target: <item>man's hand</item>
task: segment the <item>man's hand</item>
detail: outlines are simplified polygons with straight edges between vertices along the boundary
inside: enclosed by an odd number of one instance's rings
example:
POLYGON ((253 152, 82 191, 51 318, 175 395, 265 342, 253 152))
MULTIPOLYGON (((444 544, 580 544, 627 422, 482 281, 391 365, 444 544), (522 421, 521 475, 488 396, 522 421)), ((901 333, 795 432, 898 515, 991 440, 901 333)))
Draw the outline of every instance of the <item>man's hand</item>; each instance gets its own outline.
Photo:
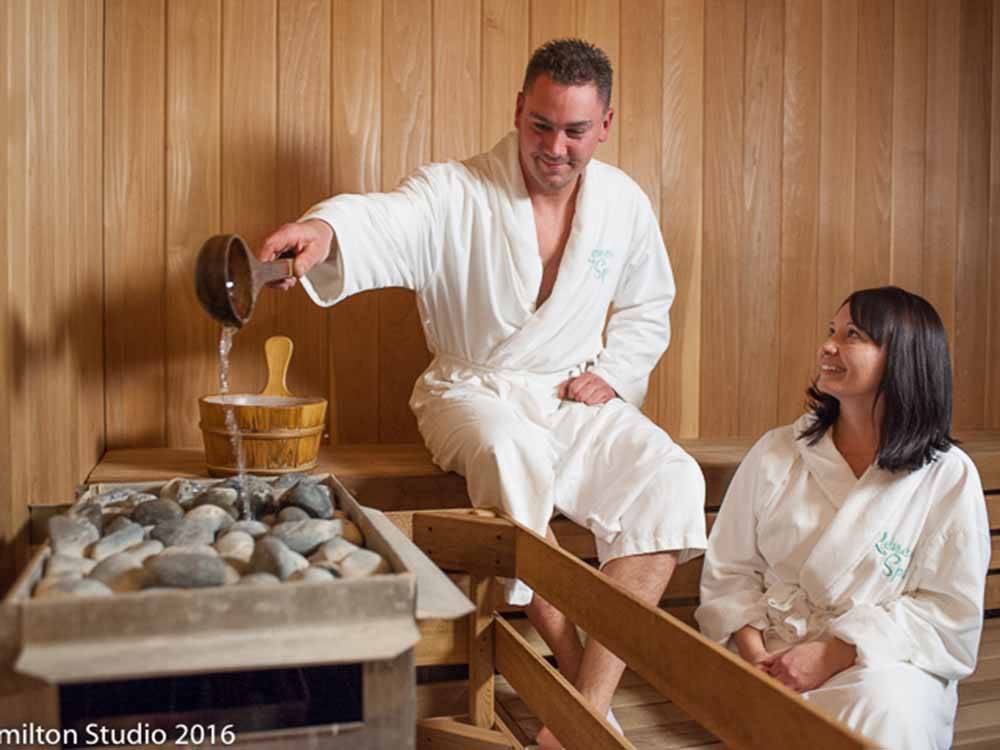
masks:
POLYGON ((615 392, 600 376, 590 372, 586 372, 581 375, 563 382, 559 387, 558 394, 561 399, 581 402, 588 405, 594 405, 603 404, 617 396, 615 392))
POLYGON ((334 235, 330 225, 320 219, 313 219, 308 221, 285 224, 265 239, 257 255, 258 259, 263 262, 269 262, 288 250, 294 254, 293 270, 296 277, 277 282, 272 286, 283 289, 289 289, 314 266, 324 261, 329 256, 334 235))
POLYGON ((856 648, 852 645, 833 637, 829 640, 807 642, 772 655, 760 662, 760 666, 766 669, 768 673, 790 688, 799 692, 803 692, 817 688, 833 676, 853 665, 856 658, 856 648))

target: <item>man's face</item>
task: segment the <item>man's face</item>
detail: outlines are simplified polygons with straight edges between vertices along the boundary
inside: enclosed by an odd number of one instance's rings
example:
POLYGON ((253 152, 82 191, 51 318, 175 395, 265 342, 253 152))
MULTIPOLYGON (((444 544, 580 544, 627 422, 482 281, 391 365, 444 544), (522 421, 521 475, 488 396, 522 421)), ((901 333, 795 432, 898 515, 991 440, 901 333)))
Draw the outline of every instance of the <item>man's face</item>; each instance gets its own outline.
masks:
POLYGON ((607 139, 613 115, 612 108, 605 109, 595 85, 564 86, 555 82, 546 74, 541 74, 527 91, 518 94, 515 121, 519 134, 520 160, 529 192, 555 193, 571 189, 593 155, 598 145, 607 139))

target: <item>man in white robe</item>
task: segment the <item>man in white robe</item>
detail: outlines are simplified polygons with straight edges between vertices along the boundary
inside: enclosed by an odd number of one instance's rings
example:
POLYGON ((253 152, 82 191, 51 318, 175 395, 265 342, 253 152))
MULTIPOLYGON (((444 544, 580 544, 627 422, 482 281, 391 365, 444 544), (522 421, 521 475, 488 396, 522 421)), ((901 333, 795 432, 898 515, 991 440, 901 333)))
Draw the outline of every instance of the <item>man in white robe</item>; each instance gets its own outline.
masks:
MULTIPOLYGON (((315 206, 298 223, 284 226, 267 240, 259 256, 266 261, 287 247, 296 249, 296 274, 316 304, 332 305, 352 294, 373 288, 402 287, 414 290, 432 362, 416 383, 410 402, 436 464, 466 476, 471 500, 477 507, 494 508, 543 535, 557 510, 594 533, 603 571, 647 601, 658 601, 676 564, 700 553, 705 547, 703 478, 696 463, 640 411, 651 371, 669 343, 669 308, 676 289, 656 217, 644 192, 620 170, 590 158, 611 127, 610 66, 602 52, 577 40, 546 44, 532 58, 517 105, 516 129, 488 152, 464 161, 424 166, 389 194, 341 195, 315 206), (589 75, 596 53, 606 67, 606 77, 589 75)), ((622 669, 621 662, 593 641, 583 649, 570 622, 519 581, 507 589, 509 602, 528 606, 529 617, 552 647, 563 672, 601 712, 607 710, 622 669)), ((558 746, 544 730, 539 739, 546 746, 558 746)))
POLYGON ((777 654, 799 644, 848 644, 856 653, 852 664, 802 696, 884 747, 909 750, 950 747, 957 697, 956 682, 973 672, 982 628, 984 586, 991 549, 982 488, 975 466, 965 453, 953 446, 921 469, 896 474, 872 465, 859 479, 838 451, 830 430, 813 446, 797 438, 810 424, 811 414, 795 423, 769 432, 751 449, 734 476, 713 529, 705 559, 697 620, 704 635, 735 649, 736 634, 747 626, 762 632, 765 652, 750 659, 764 666, 777 654))

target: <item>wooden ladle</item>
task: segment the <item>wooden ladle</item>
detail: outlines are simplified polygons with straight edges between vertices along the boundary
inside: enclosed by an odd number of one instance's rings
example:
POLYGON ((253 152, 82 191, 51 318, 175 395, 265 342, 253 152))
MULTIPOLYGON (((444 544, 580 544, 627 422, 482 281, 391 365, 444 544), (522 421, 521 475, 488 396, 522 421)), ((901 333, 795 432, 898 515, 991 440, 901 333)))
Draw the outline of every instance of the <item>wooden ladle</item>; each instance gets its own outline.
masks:
POLYGON ((195 273, 195 285, 198 298, 204 309, 225 326, 243 327, 250 318, 259 292, 266 284, 294 276, 292 259, 286 258, 266 263, 259 262, 249 250, 244 240, 238 235, 214 235, 202 245, 198 255, 195 273))

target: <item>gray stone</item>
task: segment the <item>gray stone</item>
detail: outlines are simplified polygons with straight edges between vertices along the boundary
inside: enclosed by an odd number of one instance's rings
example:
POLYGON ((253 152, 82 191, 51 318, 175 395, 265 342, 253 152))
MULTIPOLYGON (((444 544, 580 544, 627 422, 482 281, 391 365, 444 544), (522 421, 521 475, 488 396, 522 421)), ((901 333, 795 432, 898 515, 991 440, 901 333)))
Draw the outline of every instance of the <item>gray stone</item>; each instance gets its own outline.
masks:
POLYGON ((224 560, 225 566, 224 585, 233 585, 238 583, 242 577, 242 575, 238 569, 231 563, 224 560))
POLYGON ((256 518, 271 509, 274 503, 274 498, 271 484, 259 476, 247 475, 242 478, 238 477, 231 477, 224 481, 221 486, 237 490, 238 498, 236 505, 242 518, 256 518), (249 514, 244 506, 249 502, 249 514))
POLYGON ((224 532, 230 529, 234 523, 232 515, 225 509, 219 506, 212 504, 206 504, 194 508, 186 513, 186 517, 188 520, 202 524, 214 534, 220 532, 224 532))
POLYGON ((272 535, 285 543, 291 550, 304 555, 312 553, 321 545, 339 535, 342 530, 342 521, 315 519, 311 518, 307 520, 286 522, 275 525, 272 530, 272 535))
POLYGON ((277 523, 281 523, 297 521, 302 521, 310 519, 312 517, 306 511, 301 508, 293 506, 287 506, 280 511, 277 515, 277 523))
POLYGON ((165 548, 160 554, 160 556, 168 556, 180 554, 199 554, 211 557, 218 557, 219 555, 217 551, 214 547, 203 544, 186 544, 182 545, 177 545, 165 548))
POLYGON ((110 520, 105 525, 104 533, 107 535, 115 533, 127 527, 134 526, 141 529, 143 527, 135 522, 125 515, 115 515, 112 519, 109 515, 110 520))
POLYGON ((305 510, 311 517, 323 519, 330 519, 333 515, 334 508, 329 489, 324 485, 307 482, 300 482, 283 497, 282 501, 286 506, 290 505, 305 510))
POLYGON ((260 521, 239 521, 233 524, 229 529, 229 533, 237 531, 248 534, 255 539, 263 536, 270 532, 270 527, 266 524, 260 521))
POLYGON ((370 550, 359 548, 337 564, 338 571, 343 578, 360 578, 390 571, 388 563, 381 555, 370 550))
POLYGON ((142 504, 135 509, 131 516, 133 521, 144 526, 152 525, 154 526, 165 521, 178 519, 184 517, 184 510, 178 503, 172 500, 163 498, 159 498, 142 504))
POLYGON ((88 578, 99 581, 116 592, 133 591, 143 588, 147 579, 142 560, 127 552, 121 552, 106 558, 96 565, 88 578))
POLYGON ((284 581, 296 571, 308 567, 309 563, 305 558, 291 550, 281 540, 268 536, 257 541, 253 555, 250 562, 250 573, 268 572, 284 581))
POLYGON ((279 584, 281 583, 280 579, 273 574, 260 572, 261 573, 251 573, 243 576, 240 580, 237 585, 242 585, 253 586, 279 584))
POLYGON ((237 490, 227 487, 213 487, 198 495, 193 502, 193 508, 209 505, 220 507, 228 513, 234 521, 239 519, 239 512, 236 506, 238 495, 237 490))
POLYGON ((309 559, 314 563, 339 563, 359 548, 359 547, 338 536, 322 545, 309 559))
POLYGON ((216 541, 215 548, 220 556, 224 558, 241 560, 247 563, 252 557, 255 545, 254 538, 245 532, 235 531, 230 531, 216 541))
POLYGON ((147 492, 143 492, 137 491, 132 493, 121 503, 117 507, 131 515, 133 514, 138 507, 144 504, 158 499, 157 495, 147 492))
POLYGON ((46 576, 56 576, 67 574, 84 576, 89 574, 97 564, 94 560, 86 558, 60 554, 55 554, 48 561, 46 567, 46 576))
POLYGON ((226 563, 219 558, 201 554, 181 554, 165 555, 161 554, 149 562, 149 569, 154 585, 179 588, 199 588, 223 585, 226 581, 226 563))
POLYGON ((291 472, 279 476, 274 482, 272 486, 276 493, 282 493, 292 488, 301 481, 310 481, 309 475, 303 472, 291 472))
POLYGON ((334 580, 335 576, 330 570, 321 567, 311 566, 293 574, 289 579, 290 582, 318 582, 334 580))
POLYGON ((198 495, 203 491, 203 487, 189 479, 181 478, 175 478, 166 483, 161 489, 159 495, 160 499, 165 500, 170 500, 176 503, 186 510, 190 508, 198 495))
POLYGON ((214 533, 202 523, 184 518, 165 522, 157 525, 151 532, 151 537, 161 542, 166 546, 199 544, 210 545, 214 542, 214 533))
POLYGON ((163 552, 165 548, 162 542, 152 539, 148 539, 126 551, 141 561, 145 561, 148 558, 163 552))
POLYGON ((102 507, 106 507, 124 502, 127 498, 135 492, 132 488, 117 487, 94 496, 93 501, 99 503, 102 507))
POLYGON ((91 501, 72 506, 67 513, 68 516, 77 520, 84 520, 90 522, 99 532, 103 531, 105 520, 102 507, 98 502, 91 501))
POLYGON ((142 527, 132 523, 102 538, 89 547, 88 556, 95 560, 100 561, 125 550, 142 542, 144 538, 144 531, 142 527))
POLYGON ((48 524, 49 535, 54 553, 82 557, 86 548, 100 537, 98 529, 88 521, 74 519, 64 515, 58 515, 50 518, 48 524))
POLYGON ((39 598, 49 598, 97 596, 109 596, 113 593, 111 589, 100 581, 87 578, 75 579, 77 578, 58 577, 43 587, 44 578, 36 588, 35 596, 39 598))

